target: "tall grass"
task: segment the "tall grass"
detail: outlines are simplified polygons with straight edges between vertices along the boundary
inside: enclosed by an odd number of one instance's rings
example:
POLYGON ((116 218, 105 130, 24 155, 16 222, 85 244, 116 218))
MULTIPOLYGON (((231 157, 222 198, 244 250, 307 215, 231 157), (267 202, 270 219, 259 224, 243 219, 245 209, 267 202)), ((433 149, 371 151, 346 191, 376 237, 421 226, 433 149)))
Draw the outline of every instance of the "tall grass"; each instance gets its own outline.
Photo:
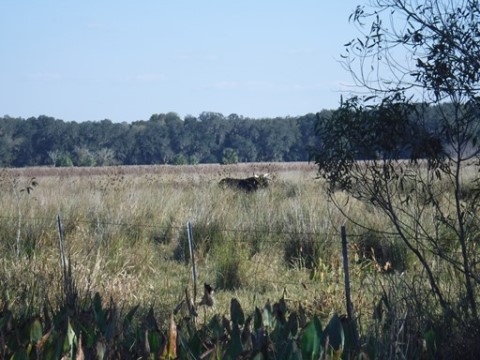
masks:
MULTIPOLYGON (((225 293, 225 299, 239 290, 251 299, 255 297, 276 298, 289 286, 298 293, 306 282, 320 288, 321 284, 311 283, 308 270, 299 265, 308 264, 311 269, 322 256, 325 263, 330 263, 329 257, 338 257, 335 227, 331 221, 332 213, 312 166, 295 164, 289 168, 268 164, 248 166, 143 167, 116 167, 99 169, 32 169, 4 170, 1 175, 0 222, 1 229, 2 273, 4 279, 15 276, 18 284, 29 284, 36 276, 34 272, 19 273, 12 265, 17 260, 14 252, 17 230, 20 230, 21 262, 27 268, 41 269, 42 277, 58 278, 58 235, 55 221, 57 214, 61 216, 67 248, 80 291, 97 291, 124 304, 140 303, 173 306, 190 284, 191 278, 185 245, 187 220, 192 222, 199 270, 199 282, 209 282, 225 293), (244 176, 270 172, 274 179, 270 189, 251 194, 219 189, 217 183, 224 176, 244 176), (22 190, 34 175, 39 185, 29 192, 23 191, 15 198, 13 185, 22 190)), ((39 301, 46 296, 54 300, 59 290, 52 286, 37 295, 39 301)), ((7 297, 20 301, 21 295, 13 281, 7 297)))
MULTIPOLYGON (((1 301, 20 311, 46 300, 53 304, 61 298, 60 262, 56 216, 61 215, 67 251, 71 260, 75 282, 80 293, 100 293, 104 299, 111 299, 120 306, 142 305, 148 307, 153 304, 164 319, 183 298, 187 287, 191 290, 192 278, 187 245, 186 224, 192 222, 199 284, 208 283, 215 287, 216 311, 227 313, 231 297, 237 297, 248 312, 269 300, 281 297, 314 313, 326 317, 335 312, 344 313, 344 297, 340 229, 347 219, 327 198, 323 185, 316 177, 315 167, 308 164, 243 164, 239 165, 156 166, 68 169, 37 168, 5 170, 0 173, 0 253, 0 284, 2 288, 1 301), (225 176, 240 177, 269 172, 273 178, 270 188, 250 194, 220 188, 217 183, 225 176), (33 190, 24 192, 33 176, 38 184, 33 190), (16 252, 17 240, 21 250, 16 252)), ((353 302, 366 330, 379 324, 372 317, 379 301, 387 302, 392 296, 386 289, 394 286, 398 299, 407 293, 409 280, 420 285, 424 275, 393 237, 366 232, 363 228, 347 223, 351 255, 351 274, 353 302), (389 260, 399 266, 387 274, 377 272, 389 260)), ((380 231, 389 231, 387 222, 372 206, 348 198, 340 192, 335 198, 345 213, 380 231)), ((418 298, 427 304, 430 296, 418 289, 418 298)))

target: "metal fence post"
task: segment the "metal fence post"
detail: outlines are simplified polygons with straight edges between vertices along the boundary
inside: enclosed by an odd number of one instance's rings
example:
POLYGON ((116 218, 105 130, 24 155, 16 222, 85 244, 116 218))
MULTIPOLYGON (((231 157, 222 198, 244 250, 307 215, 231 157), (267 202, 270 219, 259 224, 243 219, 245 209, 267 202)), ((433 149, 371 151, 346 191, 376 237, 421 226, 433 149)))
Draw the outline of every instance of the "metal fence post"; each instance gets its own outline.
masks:
POLYGON ((193 289, 193 300, 194 304, 196 303, 197 287, 197 276, 196 269, 194 252, 193 239, 193 235, 191 222, 187 222, 187 231, 189 246, 190 257, 192 264, 193 289))
POLYGON ((352 325, 352 332, 354 347, 358 347, 358 340, 359 338, 356 325, 356 320, 353 314, 353 307, 351 299, 350 284, 348 263, 347 240, 345 224, 341 226, 342 250, 343 262, 345 281, 345 290, 347 314, 348 319, 352 325))

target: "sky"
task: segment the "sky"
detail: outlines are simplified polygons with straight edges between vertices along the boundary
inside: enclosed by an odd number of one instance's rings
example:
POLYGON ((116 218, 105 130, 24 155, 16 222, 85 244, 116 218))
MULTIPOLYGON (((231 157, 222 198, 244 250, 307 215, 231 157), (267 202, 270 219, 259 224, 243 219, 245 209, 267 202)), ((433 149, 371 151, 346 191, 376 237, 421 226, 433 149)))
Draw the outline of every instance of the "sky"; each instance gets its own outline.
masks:
POLYGON ((187 115, 197 116, 204 111, 218 112, 226 116, 232 113, 252 118, 297 116, 338 107, 341 94, 353 80, 339 63, 344 44, 359 34, 354 25, 348 22, 349 15, 362 0, 323 1, 319 0, 171 0, 0 0, 0 115, 25 118, 45 115, 68 121, 96 121, 107 119, 117 122, 130 122, 149 119, 152 114, 175 112, 183 118, 187 115))

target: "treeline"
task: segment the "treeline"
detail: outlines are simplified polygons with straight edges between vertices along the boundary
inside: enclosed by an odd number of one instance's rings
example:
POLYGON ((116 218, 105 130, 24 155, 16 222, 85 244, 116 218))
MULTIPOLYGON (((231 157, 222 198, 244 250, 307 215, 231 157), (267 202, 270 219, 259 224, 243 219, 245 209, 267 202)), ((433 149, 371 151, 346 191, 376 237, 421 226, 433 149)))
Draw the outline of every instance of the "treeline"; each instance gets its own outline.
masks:
POLYGON ((448 114, 455 110, 449 103, 431 107, 418 104, 413 112, 392 111, 402 107, 397 104, 388 111, 365 112, 360 124, 354 113, 345 115, 345 110, 324 110, 317 114, 310 113, 303 116, 254 119, 232 114, 225 116, 220 113, 204 112, 197 117, 187 116, 183 119, 173 112, 152 115, 149 120, 129 123, 115 123, 109 120, 80 122, 67 122, 47 116, 32 117, 27 119, 5 116, 0 118, 0 167, 51 166, 92 166, 125 165, 222 163, 251 162, 278 162, 309 161, 319 154, 313 154, 312 149, 324 149, 324 145, 330 141, 340 141, 345 146, 355 148, 355 159, 368 159, 379 155, 378 144, 384 143, 407 158, 411 155, 413 139, 422 146, 423 138, 444 143, 437 129, 441 119, 448 119, 448 114), (342 130, 356 133, 348 142, 343 136, 331 139, 333 132, 324 127, 325 119, 333 119, 342 130))
MULTIPOLYGON (((207 112, 201 113, 198 117, 188 116, 182 119, 174 112, 163 114, 153 114, 148 121, 138 121, 131 123, 114 123, 109 120, 80 122, 67 122, 47 116, 32 117, 27 119, 5 116, 0 119, 0 167, 42 166, 46 165, 65 166, 95 166, 114 165, 224 163, 272 161, 286 162, 291 161, 308 161, 310 154, 309 149, 316 144, 315 130, 316 114, 295 117, 256 119, 246 118, 233 114, 226 116, 219 113, 207 112)), ((322 115, 328 115, 330 111, 324 110, 322 115)))

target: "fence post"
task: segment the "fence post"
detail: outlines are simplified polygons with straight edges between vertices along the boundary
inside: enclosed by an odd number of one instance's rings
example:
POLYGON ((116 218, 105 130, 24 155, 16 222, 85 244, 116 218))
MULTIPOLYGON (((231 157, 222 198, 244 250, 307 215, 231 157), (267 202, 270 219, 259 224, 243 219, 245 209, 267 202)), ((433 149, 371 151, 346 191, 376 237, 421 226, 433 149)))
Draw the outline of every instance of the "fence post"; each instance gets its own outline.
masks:
POLYGON ((57 228, 59 236, 59 244, 60 254, 62 269, 64 271, 64 275, 65 275, 66 267, 66 258, 65 256, 64 245, 63 230, 60 216, 58 213, 57 218, 57 228))
POLYGON ((194 304, 196 303, 197 287, 197 278, 195 260, 194 254, 193 237, 192 227, 191 222, 187 222, 187 231, 189 246, 190 257, 192 264, 193 289, 193 300, 194 304))
POLYGON ((345 288, 346 304, 347 316, 352 325, 352 334, 354 346, 355 348, 358 347, 358 340, 359 338, 356 325, 356 320, 353 314, 353 307, 351 299, 350 286, 349 272, 348 263, 347 240, 345 224, 341 226, 342 250, 343 262, 345 281, 345 288))
POLYGON ((61 262, 63 273, 63 283, 64 303, 69 309, 73 309, 76 305, 77 298, 78 294, 73 279, 71 266, 70 259, 66 256, 65 252, 64 237, 62 225, 60 215, 57 215, 57 225, 59 237, 59 243, 61 262))

